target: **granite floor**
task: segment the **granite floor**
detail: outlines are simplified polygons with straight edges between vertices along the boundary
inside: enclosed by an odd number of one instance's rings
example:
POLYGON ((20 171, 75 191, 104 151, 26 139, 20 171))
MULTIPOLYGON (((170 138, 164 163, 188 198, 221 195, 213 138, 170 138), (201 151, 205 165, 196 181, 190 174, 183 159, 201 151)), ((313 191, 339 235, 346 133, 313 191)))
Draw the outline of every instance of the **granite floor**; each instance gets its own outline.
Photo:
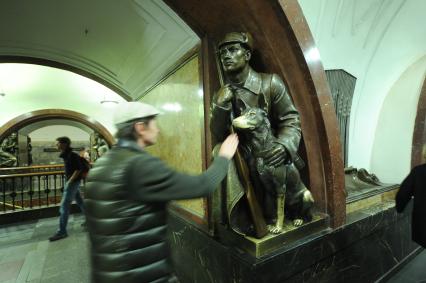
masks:
POLYGON ((386 282, 389 283, 426 283, 426 250, 424 250, 413 259, 409 262, 403 267, 386 282))
MULTIPOLYGON (((69 237, 55 242, 49 242, 48 239, 56 230, 58 225, 58 218, 50 218, 15 224, 7 225, 0 225, 0 283, 24 282, 69 283, 73 283, 77 282, 82 283, 89 282, 90 262, 88 252, 88 241, 87 234, 81 226, 83 219, 82 215, 78 214, 70 215, 68 229, 69 237)), ((406 265, 387 282, 392 283, 397 283, 426 282, 426 250, 424 250, 406 265)))
POLYGON ((89 278, 90 264, 88 253, 88 244, 87 233, 83 231, 81 224, 84 218, 78 214, 70 215, 68 227, 68 231, 69 237, 55 242, 49 242, 48 238, 55 233, 58 227, 58 218, 50 218, 37 220, 29 222, 0 226, 0 282, 38 282, 61 283, 90 282, 89 278))

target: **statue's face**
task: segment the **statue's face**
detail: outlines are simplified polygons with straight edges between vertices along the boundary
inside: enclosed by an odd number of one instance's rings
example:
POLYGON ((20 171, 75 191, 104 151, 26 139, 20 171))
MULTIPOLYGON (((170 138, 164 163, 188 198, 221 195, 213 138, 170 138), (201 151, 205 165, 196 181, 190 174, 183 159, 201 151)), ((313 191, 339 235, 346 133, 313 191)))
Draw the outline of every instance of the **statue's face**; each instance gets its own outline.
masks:
POLYGON ((14 132, 14 133, 11 134, 10 137, 12 140, 16 139, 17 135, 18 134, 14 132))
POLYGON ((244 69, 245 66, 247 65, 250 58, 250 51, 246 50, 240 43, 233 43, 222 46, 219 51, 221 61, 225 72, 238 72, 244 69))

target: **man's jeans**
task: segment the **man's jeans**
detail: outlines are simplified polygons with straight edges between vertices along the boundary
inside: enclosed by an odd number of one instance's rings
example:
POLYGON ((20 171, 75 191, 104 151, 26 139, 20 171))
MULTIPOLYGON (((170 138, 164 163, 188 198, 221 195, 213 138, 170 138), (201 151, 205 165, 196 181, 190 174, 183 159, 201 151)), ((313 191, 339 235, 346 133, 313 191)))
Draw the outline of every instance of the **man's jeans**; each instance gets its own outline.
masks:
POLYGON ((60 218, 59 229, 58 234, 67 234, 67 230, 66 230, 70 209, 71 204, 74 199, 84 215, 84 209, 83 200, 80 194, 79 188, 80 184, 80 179, 79 181, 75 181, 71 183, 67 182, 64 189, 60 206, 60 218))

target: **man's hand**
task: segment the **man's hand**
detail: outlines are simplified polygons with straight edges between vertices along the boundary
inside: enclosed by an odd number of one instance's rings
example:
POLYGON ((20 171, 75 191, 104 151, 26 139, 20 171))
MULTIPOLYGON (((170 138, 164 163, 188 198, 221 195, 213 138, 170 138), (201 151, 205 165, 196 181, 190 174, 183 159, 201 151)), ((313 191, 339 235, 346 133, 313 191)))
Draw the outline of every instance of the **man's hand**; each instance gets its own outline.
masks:
POLYGON ((277 167, 283 164, 285 161, 287 157, 287 153, 285 148, 282 144, 276 143, 274 147, 265 155, 265 161, 266 165, 270 166, 277 167))
POLYGON ((233 90, 229 84, 227 84, 220 88, 217 94, 217 98, 216 101, 217 105, 218 105, 222 107, 228 107, 230 102, 233 97, 233 90))
POLYGON ((234 155, 237 149, 239 141, 238 138, 237 134, 231 134, 225 139, 220 148, 219 151, 218 155, 226 158, 230 160, 234 155))

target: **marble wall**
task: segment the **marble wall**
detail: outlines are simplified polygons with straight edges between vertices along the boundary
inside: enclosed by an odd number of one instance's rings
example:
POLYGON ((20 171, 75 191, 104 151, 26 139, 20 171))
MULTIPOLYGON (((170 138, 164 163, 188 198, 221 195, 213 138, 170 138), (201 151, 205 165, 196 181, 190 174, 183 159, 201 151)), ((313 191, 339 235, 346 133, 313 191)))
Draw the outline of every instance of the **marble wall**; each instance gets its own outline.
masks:
POLYGON ((393 201, 388 201, 376 206, 348 215, 346 225, 334 230, 326 229, 320 232, 306 236, 284 246, 280 250, 260 258, 255 258, 231 246, 225 246, 188 223, 177 215, 172 215, 170 238, 177 273, 180 277, 181 282, 226 283, 236 282, 257 283, 305 282, 309 283, 324 282, 373 282, 402 260, 418 247, 411 241, 410 228, 410 216, 411 207, 407 208, 405 213, 398 215, 395 210, 393 201))
MULTIPOLYGON (((199 65, 199 60, 198 56, 194 56, 178 68, 169 76, 142 98, 141 101, 151 104, 160 109, 163 113, 158 119, 158 124, 160 128, 160 134, 156 145, 149 147, 148 151, 164 160, 172 167, 178 170, 186 173, 197 174, 202 172, 204 156, 203 152, 204 134, 204 117, 203 94, 200 82, 199 65)), ((205 216, 205 203, 204 199, 195 199, 197 200, 180 201, 175 203, 194 214, 204 218, 205 216)))

